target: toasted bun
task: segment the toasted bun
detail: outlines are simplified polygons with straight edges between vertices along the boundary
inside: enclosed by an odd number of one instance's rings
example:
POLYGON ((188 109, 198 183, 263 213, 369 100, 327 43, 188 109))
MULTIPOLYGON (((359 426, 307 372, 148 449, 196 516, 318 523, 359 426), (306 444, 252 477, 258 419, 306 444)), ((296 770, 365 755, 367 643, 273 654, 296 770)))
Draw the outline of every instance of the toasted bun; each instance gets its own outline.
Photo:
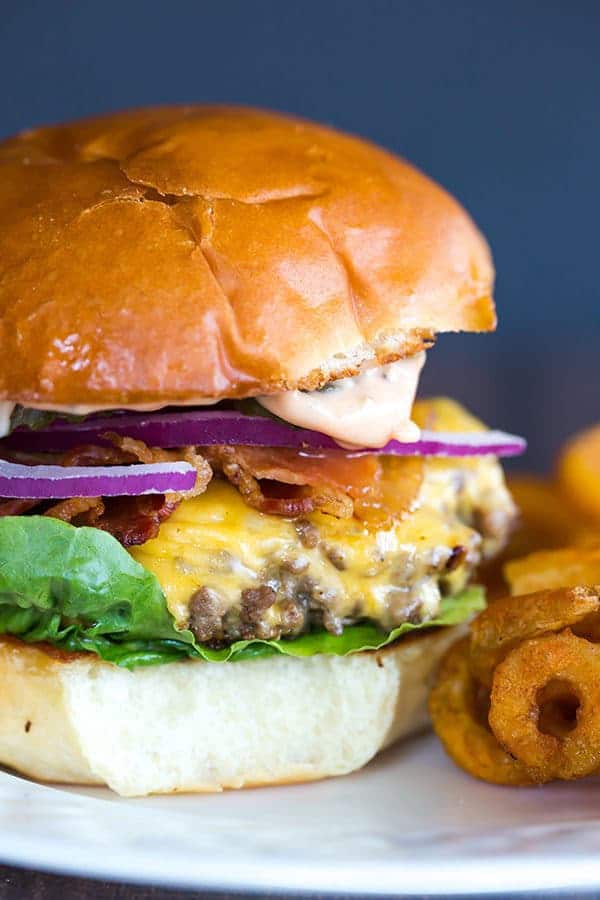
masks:
POLYGON ((366 764, 377 752, 399 738, 424 727, 427 722, 426 701, 432 677, 440 657, 458 633, 451 627, 397 643, 384 650, 341 657, 320 655, 303 659, 280 657, 221 664, 185 662, 127 672, 87 654, 71 658, 10 639, 0 641, 0 763, 40 780, 66 783, 106 785, 125 796, 180 792, 210 792, 230 788, 306 781, 348 773, 366 764))
POLYGON ((247 108, 189 106, 146 109, 29 132, 0 144, 0 346, 0 398, 31 404, 165 404, 268 393, 296 387, 316 387, 331 378, 353 373, 365 358, 390 361, 422 349, 438 330, 492 330, 496 320, 491 296, 493 272, 487 245, 466 213, 447 193, 405 162, 365 141, 305 121, 247 108))

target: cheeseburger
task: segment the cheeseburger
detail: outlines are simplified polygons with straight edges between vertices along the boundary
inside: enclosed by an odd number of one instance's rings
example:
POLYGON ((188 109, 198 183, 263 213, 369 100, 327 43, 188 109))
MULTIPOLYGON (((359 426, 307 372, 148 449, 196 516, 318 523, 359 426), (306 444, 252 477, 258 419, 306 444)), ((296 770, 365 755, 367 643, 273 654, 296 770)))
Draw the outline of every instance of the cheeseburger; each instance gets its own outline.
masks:
POLYGON ((408 164, 366 141, 302 120, 248 108, 190 106, 145 109, 23 133, 0 144, 0 426, 0 764, 42 780, 108 786, 124 795, 219 789, 315 779, 354 771, 391 742, 423 726, 430 676, 459 627, 484 605, 481 589, 470 584, 476 567, 502 549, 515 513, 496 457, 520 452, 522 440, 486 429, 451 399, 415 400, 420 371, 438 332, 493 330, 492 264, 486 243, 464 210, 444 191, 408 164))

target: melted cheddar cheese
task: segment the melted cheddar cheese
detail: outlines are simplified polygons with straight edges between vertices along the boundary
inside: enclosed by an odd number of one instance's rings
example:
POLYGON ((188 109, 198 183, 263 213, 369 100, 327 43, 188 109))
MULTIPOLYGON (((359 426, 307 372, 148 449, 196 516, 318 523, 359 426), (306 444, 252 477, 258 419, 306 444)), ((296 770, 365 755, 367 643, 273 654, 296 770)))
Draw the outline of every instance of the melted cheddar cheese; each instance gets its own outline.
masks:
MULTIPOLYGON (((370 530, 356 519, 341 519, 315 512, 299 523, 289 519, 263 514, 249 507, 230 483, 215 479, 202 496, 184 501, 161 527, 159 537, 131 550, 133 557, 156 575, 164 590, 169 608, 180 626, 188 626, 192 598, 205 588, 217 599, 223 616, 240 605, 242 592, 265 585, 278 592, 286 578, 308 579, 314 596, 342 623, 368 617, 389 628, 407 619, 407 609, 412 617, 424 620, 436 614, 442 593, 454 592, 463 586, 482 557, 498 551, 515 512, 497 460, 487 457, 463 459, 428 458, 416 509, 404 519, 383 530, 370 530), (459 548, 459 563, 452 564, 459 548)), ((438 409, 420 404, 415 413, 430 428, 433 414, 440 429, 448 430, 460 423, 464 430, 466 414, 455 404, 438 409)), ((267 620, 278 615, 277 603, 264 613, 267 620)))

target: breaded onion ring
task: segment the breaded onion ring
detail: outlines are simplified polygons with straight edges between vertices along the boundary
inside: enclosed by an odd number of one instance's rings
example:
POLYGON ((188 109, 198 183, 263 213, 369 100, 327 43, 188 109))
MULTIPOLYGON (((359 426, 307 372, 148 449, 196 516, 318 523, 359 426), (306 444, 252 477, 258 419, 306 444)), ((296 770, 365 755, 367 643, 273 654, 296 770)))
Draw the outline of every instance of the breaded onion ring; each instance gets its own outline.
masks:
POLYGON ((505 597, 490 604, 471 624, 471 668, 475 676, 487 687, 491 687, 495 668, 515 647, 523 641, 551 633, 556 633, 568 626, 577 626, 578 633, 592 632, 595 618, 600 622, 600 600, 598 588, 575 587, 543 591, 516 597, 505 597))
POLYGON ((485 714, 479 711, 483 704, 480 694, 480 687, 472 676, 469 665, 469 639, 465 638, 452 646, 444 658, 439 671, 437 681, 430 695, 429 708, 434 728, 449 755, 456 764, 473 776, 488 782, 505 785, 526 785, 534 783, 525 767, 503 750, 485 723, 485 714))
POLYGON ((573 779, 588 775, 600 769, 600 647, 574 635, 569 629, 559 633, 526 641, 511 651, 495 670, 491 699, 489 722, 500 743, 532 772, 536 780, 573 779))
POLYGON ((589 535, 585 537, 581 534, 577 546, 566 546, 560 549, 549 549, 535 552, 520 558, 512 558, 503 566, 503 573, 512 595, 522 595, 545 589, 554 589, 579 585, 594 585, 600 582, 600 541, 597 536, 589 535))

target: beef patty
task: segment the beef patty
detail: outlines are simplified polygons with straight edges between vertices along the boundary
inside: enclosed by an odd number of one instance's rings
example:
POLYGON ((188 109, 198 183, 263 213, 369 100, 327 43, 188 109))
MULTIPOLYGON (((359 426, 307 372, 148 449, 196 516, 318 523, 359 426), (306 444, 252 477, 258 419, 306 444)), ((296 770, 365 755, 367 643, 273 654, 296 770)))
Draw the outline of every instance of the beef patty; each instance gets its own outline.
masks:
POLYGON ((426 458, 425 472, 415 509, 386 529, 370 529, 357 519, 338 519, 320 512, 295 520, 261 513, 247 506, 233 486, 216 478, 202 496, 184 501, 161 528, 158 537, 130 551, 135 558, 158 577, 178 626, 191 629, 199 641, 219 647, 238 639, 291 637, 318 626, 338 635, 346 625, 369 619, 388 630, 406 621, 422 622, 436 615, 442 597, 464 588, 478 562, 501 550, 516 512, 497 461, 489 457, 459 459, 426 458))

